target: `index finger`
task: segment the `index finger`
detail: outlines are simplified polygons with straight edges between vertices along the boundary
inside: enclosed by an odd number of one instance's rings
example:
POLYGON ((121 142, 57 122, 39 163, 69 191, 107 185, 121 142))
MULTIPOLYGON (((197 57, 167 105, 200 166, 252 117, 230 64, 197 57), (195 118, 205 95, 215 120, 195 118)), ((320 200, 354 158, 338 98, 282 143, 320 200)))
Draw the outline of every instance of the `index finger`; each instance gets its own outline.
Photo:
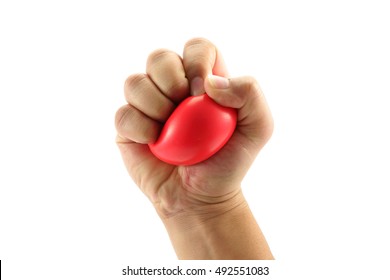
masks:
POLYGON ((190 82, 191 91, 192 95, 197 95, 201 94, 205 92, 204 85, 204 81, 209 74, 212 74, 220 76, 227 77, 228 73, 224 61, 220 52, 215 45, 208 40, 203 38, 195 38, 188 41, 185 45, 183 55, 183 63, 187 78, 190 82))

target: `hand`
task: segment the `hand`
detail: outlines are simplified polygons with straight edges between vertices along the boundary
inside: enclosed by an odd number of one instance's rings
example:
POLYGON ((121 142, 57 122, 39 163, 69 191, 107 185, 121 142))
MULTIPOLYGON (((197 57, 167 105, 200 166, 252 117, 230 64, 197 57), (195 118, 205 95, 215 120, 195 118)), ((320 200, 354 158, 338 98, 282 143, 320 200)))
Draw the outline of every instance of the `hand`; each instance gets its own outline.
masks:
POLYGON ((125 96, 128 104, 120 108, 116 115, 117 143, 128 171, 132 178, 153 204, 169 231, 172 223, 174 228, 195 228, 236 208, 248 208, 241 192, 241 181, 258 153, 272 135, 273 121, 260 87, 253 78, 245 77, 227 79, 227 71, 220 53, 212 43, 204 39, 199 38, 188 41, 185 46, 183 58, 169 50, 157 50, 150 55, 147 61, 146 74, 130 75, 125 84, 125 96), (147 144, 156 141, 163 124, 180 102, 191 94, 196 95, 205 92, 220 105, 238 109, 238 117, 236 130, 226 145, 212 157, 198 164, 190 166, 173 166, 159 160, 150 151, 147 144))

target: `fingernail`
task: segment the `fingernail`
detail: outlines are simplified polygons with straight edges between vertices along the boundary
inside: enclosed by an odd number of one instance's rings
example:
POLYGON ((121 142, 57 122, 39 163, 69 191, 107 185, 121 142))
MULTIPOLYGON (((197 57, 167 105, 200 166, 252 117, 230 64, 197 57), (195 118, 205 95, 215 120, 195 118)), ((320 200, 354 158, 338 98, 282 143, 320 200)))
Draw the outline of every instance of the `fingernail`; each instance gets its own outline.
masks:
POLYGON ((204 82, 202 78, 200 77, 195 77, 191 82, 191 91, 193 96, 196 96, 205 93, 204 84, 204 82))
POLYGON ((213 75, 209 75, 208 78, 211 85, 213 87, 217 89, 227 89, 229 86, 229 79, 222 77, 213 75))

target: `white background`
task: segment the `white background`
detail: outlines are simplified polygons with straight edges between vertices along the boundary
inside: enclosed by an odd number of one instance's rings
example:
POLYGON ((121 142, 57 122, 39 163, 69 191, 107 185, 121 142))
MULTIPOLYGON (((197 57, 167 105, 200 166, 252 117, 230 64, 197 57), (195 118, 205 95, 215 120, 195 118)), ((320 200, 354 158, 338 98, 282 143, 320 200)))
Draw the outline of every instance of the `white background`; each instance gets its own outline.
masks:
POLYGON ((149 203, 127 175, 115 144, 114 113, 124 103, 123 86, 125 78, 132 73, 144 71, 147 55, 156 48, 169 48, 181 54, 184 43, 194 36, 206 37, 220 47, 232 76, 251 75, 257 78, 265 93, 275 119, 275 133, 243 181, 244 192, 279 264, 279 269, 292 279, 389 279, 389 255, 390 119, 390 10, 384 1, 240 1, 0 1, 0 258, 3 262, 3 279, 122 279, 121 268, 136 262, 143 264, 165 261, 175 261, 176 257, 163 226, 149 203))

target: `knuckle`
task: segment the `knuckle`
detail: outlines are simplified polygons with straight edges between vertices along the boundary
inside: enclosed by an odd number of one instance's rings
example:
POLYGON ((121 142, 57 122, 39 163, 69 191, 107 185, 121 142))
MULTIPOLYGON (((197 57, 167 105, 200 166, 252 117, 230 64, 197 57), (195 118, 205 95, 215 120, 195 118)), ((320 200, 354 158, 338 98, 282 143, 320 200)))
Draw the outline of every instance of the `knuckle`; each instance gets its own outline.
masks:
POLYGON ((255 98, 256 98, 262 95, 262 91, 259 84, 255 78, 251 76, 245 76, 244 79, 244 83, 243 85, 245 92, 255 98))
POLYGON ((190 40, 185 44, 183 59, 183 63, 188 77, 193 78, 196 76, 204 76, 210 72, 214 65, 217 54, 217 50, 215 46, 211 42, 206 39, 202 38, 194 38, 190 40))
POLYGON ((187 41, 185 45, 185 48, 194 47, 192 46, 208 45, 212 45, 212 43, 208 40, 202 37, 196 37, 187 41))
POLYGON ((129 89, 133 88, 138 85, 144 82, 147 78, 148 77, 144 74, 137 73, 139 74, 133 74, 128 77, 125 82, 125 86, 124 84, 125 89, 129 89))
POLYGON ((115 120, 115 126, 117 131, 119 135, 138 143, 147 143, 157 138, 159 128, 157 123, 150 121, 146 118, 136 109, 130 105, 124 105, 116 111, 115 120))
POLYGON ((161 48, 162 49, 158 49, 149 54, 147 61, 147 64, 150 65, 162 60, 166 59, 168 57, 175 56, 177 55, 173 52, 167 49, 161 48))
POLYGON ((118 109, 115 115, 115 126, 118 132, 120 132, 126 125, 126 120, 129 115, 129 109, 130 109, 128 105, 125 105, 118 109))

